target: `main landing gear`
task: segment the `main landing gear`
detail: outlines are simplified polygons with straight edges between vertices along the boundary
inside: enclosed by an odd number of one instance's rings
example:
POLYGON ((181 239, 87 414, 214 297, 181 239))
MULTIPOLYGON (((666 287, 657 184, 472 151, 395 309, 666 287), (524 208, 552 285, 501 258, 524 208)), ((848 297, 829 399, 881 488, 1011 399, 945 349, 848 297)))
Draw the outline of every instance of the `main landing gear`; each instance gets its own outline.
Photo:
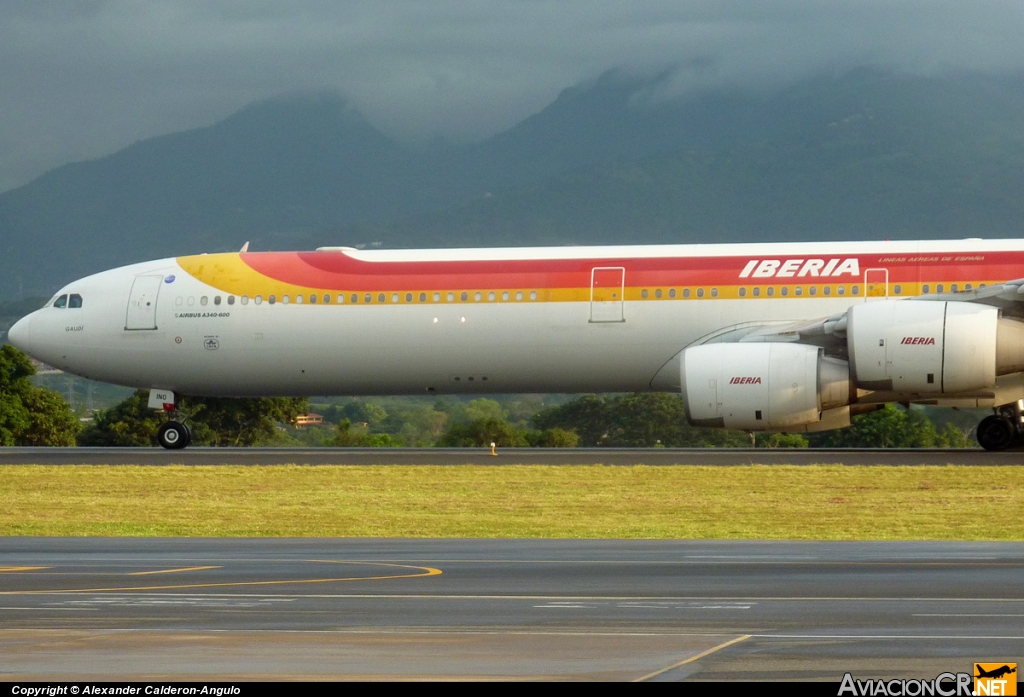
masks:
POLYGON ((979 424, 976 431, 979 444, 988 451, 1000 451, 1024 445, 1024 399, 1013 403, 997 407, 994 414, 983 419, 979 424))
POLYGON ((160 426, 157 435, 158 441, 162 447, 173 450, 185 448, 191 441, 191 430, 184 423, 177 421, 169 421, 160 426))

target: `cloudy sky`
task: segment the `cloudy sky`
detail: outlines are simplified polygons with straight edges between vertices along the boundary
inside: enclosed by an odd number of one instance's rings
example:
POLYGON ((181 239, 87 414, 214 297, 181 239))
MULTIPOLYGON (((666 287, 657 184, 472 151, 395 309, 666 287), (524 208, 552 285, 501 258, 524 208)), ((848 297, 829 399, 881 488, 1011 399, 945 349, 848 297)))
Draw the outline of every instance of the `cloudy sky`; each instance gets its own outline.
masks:
POLYGON ((683 92, 695 85, 734 84, 769 87, 818 73, 839 72, 866 64, 919 73, 965 69, 1003 72, 1024 69, 1024 4, 1019 0, 532 0, 207 0, 203 2, 140 0, 3 0, 0 4, 0 192, 15 187, 62 163, 104 155, 142 138, 209 124, 252 101, 296 90, 335 89, 351 97, 373 123, 392 136, 419 142, 438 135, 457 140, 479 139, 511 125, 549 103, 561 89, 612 68, 644 72, 675 66, 674 89, 683 92))

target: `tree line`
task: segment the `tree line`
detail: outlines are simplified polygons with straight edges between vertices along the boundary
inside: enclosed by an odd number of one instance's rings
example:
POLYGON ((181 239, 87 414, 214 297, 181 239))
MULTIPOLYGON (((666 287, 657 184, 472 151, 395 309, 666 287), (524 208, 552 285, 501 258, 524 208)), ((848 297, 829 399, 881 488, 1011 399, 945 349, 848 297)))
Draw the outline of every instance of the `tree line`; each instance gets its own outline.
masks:
MULTIPOLYGON (((553 398, 534 394, 501 401, 488 398, 466 400, 451 396, 426 403, 416 398, 344 399, 325 404, 311 404, 306 398, 249 398, 245 399, 182 397, 178 406, 193 432, 193 444, 215 446, 298 445, 332 447, 488 447, 492 443, 502 447, 873 447, 976 447, 968 430, 948 421, 938 428, 923 409, 889 406, 855 417, 851 428, 816 434, 751 434, 741 431, 695 427, 687 424, 682 397, 664 392, 553 398), (296 418, 312 409, 323 413, 324 427, 296 428, 296 418)), ((148 391, 140 390, 109 409, 98 410, 84 426, 60 394, 32 383, 33 367, 27 357, 11 345, 0 347, 0 445, 156 446, 156 433, 166 416, 147 407, 148 391)))

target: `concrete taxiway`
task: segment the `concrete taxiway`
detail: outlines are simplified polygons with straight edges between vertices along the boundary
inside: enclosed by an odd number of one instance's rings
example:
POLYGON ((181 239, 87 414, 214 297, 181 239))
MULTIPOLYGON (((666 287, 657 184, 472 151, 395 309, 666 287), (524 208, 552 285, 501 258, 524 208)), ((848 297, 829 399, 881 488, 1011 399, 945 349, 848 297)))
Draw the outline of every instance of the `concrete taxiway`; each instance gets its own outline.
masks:
POLYGON ((933 677, 943 671, 969 671, 974 661, 1018 661, 1024 653, 1024 543, 892 543, 503 540, 190 539, 0 538, 0 679, 238 679, 242 678, 369 679, 442 678, 670 680, 769 679, 838 681, 847 670, 857 677, 933 677))
POLYGON ((915 465, 1024 465, 1024 451, 992 453, 978 449, 723 449, 515 448, 500 448, 493 457, 489 449, 467 448, 318 448, 295 449, 275 448, 193 448, 170 452, 159 448, 0 448, 0 465, 36 464, 59 465, 85 464, 98 465, 355 465, 546 464, 550 465, 597 464, 626 466, 643 464, 660 466, 683 465, 741 466, 755 464, 774 464, 915 465))

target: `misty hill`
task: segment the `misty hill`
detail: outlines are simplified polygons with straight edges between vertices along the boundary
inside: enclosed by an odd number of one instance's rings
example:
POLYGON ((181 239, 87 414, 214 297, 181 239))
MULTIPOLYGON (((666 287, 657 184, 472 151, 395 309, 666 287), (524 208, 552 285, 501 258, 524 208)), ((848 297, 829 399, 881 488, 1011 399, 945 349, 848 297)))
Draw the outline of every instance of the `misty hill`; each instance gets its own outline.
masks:
POLYGON ((375 129, 343 98, 330 95, 297 96, 255 104, 212 126, 142 141, 108 157, 61 167, 23 187, 0 195, 0 298, 47 293, 73 277, 121 264, 166 255, 235 249, 250 239, 254 249, 307 248, 324 244, 380 243, 386 246, 445 246, 912 237, 1024 236, 1024 78, 963 75, 925 79, 863 70, 838 78, 812 80, 772 92, 712 91, 673 96, 666 75, 646 80, 615 73, 564 91, 551 105, 507 131, 474 146, 419 150, 396 143, 375 129))

